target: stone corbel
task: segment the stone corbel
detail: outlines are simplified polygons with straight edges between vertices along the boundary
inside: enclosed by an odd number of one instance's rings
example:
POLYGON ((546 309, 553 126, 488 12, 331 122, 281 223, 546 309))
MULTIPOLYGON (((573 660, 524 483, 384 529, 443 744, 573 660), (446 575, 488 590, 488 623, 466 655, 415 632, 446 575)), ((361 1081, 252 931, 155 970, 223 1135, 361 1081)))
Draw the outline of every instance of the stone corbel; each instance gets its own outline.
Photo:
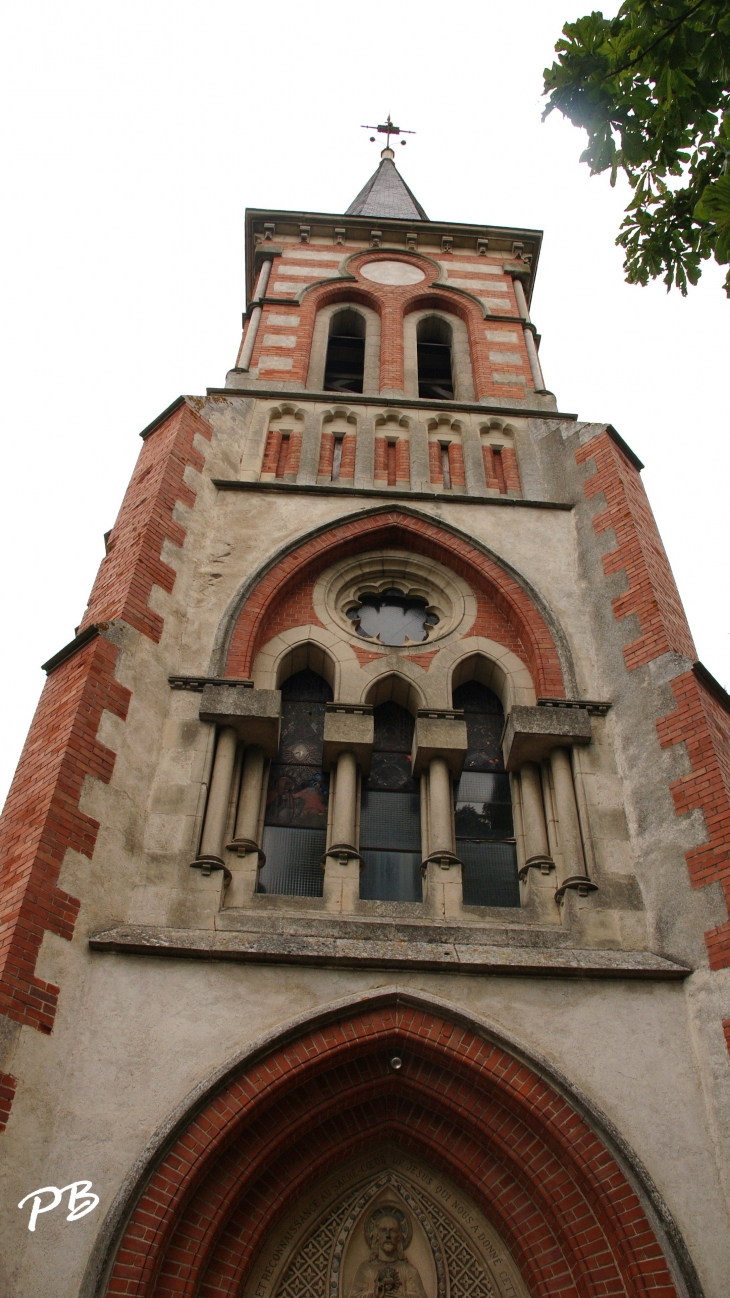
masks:
POLYGON ((207 684, 203 689, 199 714, 201 721, 232 727, 247 746, 255 745, 261 748, 265 757, 275 758, 279 746, 281 707, 281 694, 279 690, 260 690, 247 685, 233 685, 222 680, 216 684, 207 684))
POLYGON ((414 777, 420 776, 429 766, 433 758, 440 757, 445 760, 452 778, 456 779, 461 773, 468 748, 467 731, 463 710, 453 709, 419 709, 416 717, 412 755, 414 777))
POLYGON ((515 705, 508 714, 502 737, 502 746, 505 768, 509 771, 517 771, 526 763, 539 763, 550 756, 554 748, 590 744, 592 736, 590 716, 585 709, 567 709, 532 707, 524 705, 515 705))
POLYGON ((373 706, 364 704, 327 703, 325 713, 323 752, 323 769, 329 770, 336 766, 340 754, 346 751, 354 753, 358 765, 365 777, 369 774, 374 735, 373 706))

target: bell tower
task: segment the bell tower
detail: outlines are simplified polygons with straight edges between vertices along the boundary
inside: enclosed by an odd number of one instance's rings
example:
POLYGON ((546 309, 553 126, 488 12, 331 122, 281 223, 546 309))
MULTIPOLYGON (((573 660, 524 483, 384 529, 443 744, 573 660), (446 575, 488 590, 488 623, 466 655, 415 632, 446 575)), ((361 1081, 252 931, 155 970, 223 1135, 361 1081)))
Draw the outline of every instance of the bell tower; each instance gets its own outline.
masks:
POLYGON ((45 664, 47 681, 3 816, 0 1102, 4 1127, 4 1293, 42 1298, 193 1295, 263 1298, 552 1298, 601 1294, 640 1298, 724 1298, 730 1266, 728 1176, 730 698, 700 663, 641 480, 641 462, 610 423, 584 423, 546 387, 530 305, 543 240, 540 230, 431 221, 396 167, 390 117, 378 168, 343 214, 250 208, 245 220, 247 294, 240 347, 224 386, 177 399, 142 431, 141 451, 77 635, 45 664))

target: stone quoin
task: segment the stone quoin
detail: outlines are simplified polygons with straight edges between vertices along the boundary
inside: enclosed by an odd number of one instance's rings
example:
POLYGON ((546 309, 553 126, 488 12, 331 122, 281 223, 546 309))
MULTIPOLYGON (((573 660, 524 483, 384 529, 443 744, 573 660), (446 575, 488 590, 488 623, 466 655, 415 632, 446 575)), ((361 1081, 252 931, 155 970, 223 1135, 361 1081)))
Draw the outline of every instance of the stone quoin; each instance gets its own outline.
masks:
POLYGON ((344 215, 258 209, 246 211, 246 304, 240 348, 224 387, 177 399, 143 431, 140 454, 76 637, 45 664, 47 680, 0 824, 0 1140, 3 1146, 1 1298, 727 1298, 730 1269, 730 698, 700 663, 641 480, 641 463, 611 424, 580 422, 546 387, 530 306, 543 238, 538 230, 431 221, 395 167, 389 118, 379 167, 344 215), (56 1205, 74 1184, 88 1187, 83 1216, 56 1205))

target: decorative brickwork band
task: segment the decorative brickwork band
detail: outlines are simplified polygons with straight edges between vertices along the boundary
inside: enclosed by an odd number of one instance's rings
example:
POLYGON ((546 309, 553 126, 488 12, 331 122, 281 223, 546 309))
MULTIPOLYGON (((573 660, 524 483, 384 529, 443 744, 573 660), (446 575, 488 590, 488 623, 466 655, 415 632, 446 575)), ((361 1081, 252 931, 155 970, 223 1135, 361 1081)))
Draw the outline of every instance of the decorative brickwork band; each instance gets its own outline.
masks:
MULTIPOLYGON (((384 1141, 427 1162, 462 1185, 497 1228, 511 1252, 533 1298, 575 1298, 593 1293, 635 1298, 677 1298, 677 1289, 646 1207, 620 1163, 588 1120, 547 1078, 495 1040, 437 1015, 406 997, 385 994, 361 1009, 350 1009, 266 1052, 234 1074, 184 1123, 145 1183, 124 1228, 104 1293, 110 1298, 171 1298, 184 1293, 226 1298, 243 1293, 252 1263, 272 1227, 325 1172, 384 1141), (403 1063, 396 1072, 389 1064, 394 1053, 403 1063)), ((700 1292, 681 1239, 664 1209, 662 1231, 672 1239, 675 1266, 685 1271, 686 1295, 700 1292)))

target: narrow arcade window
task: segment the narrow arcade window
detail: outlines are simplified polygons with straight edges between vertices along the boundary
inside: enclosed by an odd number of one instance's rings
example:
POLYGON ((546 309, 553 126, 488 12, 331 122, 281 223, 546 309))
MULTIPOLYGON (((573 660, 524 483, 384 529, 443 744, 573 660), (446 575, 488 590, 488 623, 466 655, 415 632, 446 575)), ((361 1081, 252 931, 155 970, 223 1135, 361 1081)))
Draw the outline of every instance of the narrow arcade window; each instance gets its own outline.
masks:
POLYGON ((287 470, 290 446, 290 432, 282 432, 277 460, 276 471, 276 478, 284 478, 287 470))
POLYGON ((331 481, 336 481, 340 479, 341 471, 343 446, 344 436, 336 436, 334 440, 332 469, 331 474, 331 481))
POLYGON ((380 705, 374 709, 375 730, 370 775, 363 785, 360 830, 360 852, 365 863, 360 876, 360 898, 368 900, 418 902, 422 901, 420 803, 418 784, 412 774, 411 755, 414 727, 413 717, 406 709, 391 701, 380 705))
POLYGON ((467 729, 468 750, 462 774, 457 786, 455 816, 456 852, 462 862, 463 900, 465 905, 479 905, 519 907, 520 902, 509 778, 503 764, 500 741, 505 715, 500 700, 490 689, 474 680, 459 686, 453 693, 453 706, 464 710, 467 729))
POLYGON ((449 451, 449 443, 441 443, 440 447, 441 455, 441 465, 443 485, 444 490, 450 490, 452 485, 451 477, 449 451))
POLYGON ((323 872, 320 861, 325 851, 329 786, 329 777, 322 771, 322 757, 325 704, 332 699, 332 692, 324 679, 309 669, 289 677, 282 687, 282 719, 279 751, 270 768, 262 845, 267 860, 259 875, 258 892, 284 895, 322 896, 323 872))
POLYGON ((417 328, 417 357, 418 365, 419 397, 441 400, 454 400, 451 348, 452 342, 452 332, 450 326, 443 320, 435 316, 429 316, 419 322, 417 328))
POLYGON ((333 315, 330 322, 329 337, 325 370, 324 390, 331 391, 362 393, 363 389, 365 342, 365 320, 358 312, 348 308, 333 315))

